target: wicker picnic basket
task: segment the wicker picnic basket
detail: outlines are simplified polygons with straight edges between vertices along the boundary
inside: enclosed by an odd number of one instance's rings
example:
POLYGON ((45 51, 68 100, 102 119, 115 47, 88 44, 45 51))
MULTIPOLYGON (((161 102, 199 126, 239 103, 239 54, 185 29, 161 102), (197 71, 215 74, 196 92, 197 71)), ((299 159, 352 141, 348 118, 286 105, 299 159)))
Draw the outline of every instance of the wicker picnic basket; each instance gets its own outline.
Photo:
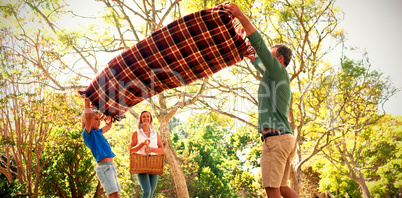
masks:
MULTIPOLYGON (((136 153, 131 153, 130 156, 130 173, 133 174, 147 174, 162 175, 164 167, 166 154, 161 154, 151 155, 148 153, 145 155, 140 154, 136 153)), ((149 142, 148 141, 147 147, 149 146, 149 142)))

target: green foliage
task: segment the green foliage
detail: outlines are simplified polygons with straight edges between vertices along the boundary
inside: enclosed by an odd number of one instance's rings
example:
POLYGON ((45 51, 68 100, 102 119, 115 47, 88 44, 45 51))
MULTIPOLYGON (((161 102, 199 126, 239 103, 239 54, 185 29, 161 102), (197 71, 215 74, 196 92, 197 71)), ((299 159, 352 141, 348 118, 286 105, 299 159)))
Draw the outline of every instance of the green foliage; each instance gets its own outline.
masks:
POLYGON ((402 121, 401 117, 392 117, 388 115, 380 120, 376 125, 374 125, 370 131, 371 138, 374 139, 372 144, 365 152, 363 155, 370 157, 365 161, 371 165, 372 165, 373 169, 368 169, 364 172, 370 180, 367 184, 373 197, 386 197, 384 196, 396 197, 400 192, 402 185, 402 159, 402 121))
MULTIPOLYGON (((191 13, 204 9, 210 8, 227 2, 222 1, 205 0, 199 1, 201 0, 184 0, 183 2, 182 0, 181 6, 185 13, 191 13)), ((242 9, 248 9, 253 6, 252 5, 254 1, 252 0, 233 0, 229 2, 235 3, 242 9)))
POLYGON ((192 192, 190 193, 192 197, 233 197, 229 193, 227 189, 227 185, 226 187, 223 182, 220 178, 222 178, 223 177, 218 177, 215 173, 211 171, 210 167, 206 166, 204 166, 200 172, 199 170, 199 174, 197 178, 194 182, 194 185, 198 187, 198 189, 196 192, 192 192))
POLYGON ((211 196, 228 195, 227 186, 227 182, 224 178, 223 171, 221 166, 225 157, 223 146, 223 137, 225 133, 224 124, 225 126, 225 121, 220 120, 219 116, 215 114, 210 114, 212 115, 207 117, 205 116, 189 117, 187 121, 182 128, 185 133, 188 133, 189 139, 185 143, 185 148, 182 157, 192 159, 198 166, 198 170, 196 170, 197 175, 193 184, 199 188, 196 192, 190 192, 190 196, 199 197, 211 196), (206 185, 208 181, 216 184, 215 192, 207 193, 210 187, 206 185), (221 126, 217 123, 223 124, 221 126), (222 182, 219 178, 222 178, 222 182))
MULTIPOLYGON (((262 178, 259 178, 254 175, 248 171, 243 170, 238 167, 230 167, 234 169, 230 172, 229 171, 227 177, 229 181, 228 185, 232 192, 237 194, 237 196, 242 197, 256 197, 262 194, 257 190, 262 189, 261 187, 262 185, 258 182, 262 178)), ((230 162, 229 162, 232 166, 236 164, 236 161, 232 161, 230 162)))
MULTIPOLYGON (((319 189, 322 193, 326 192, 330 192, 333 196, 338 197, 355 197, 357 198, 362 196, 359 189, 359 185, 351 179, 341 173, 333 166, 331 164, 328 160, 322 159, 314 162, 314 170, 320 173, 319 189)), ((347 171, 347 167, 342 167, 343 171, 347 171)))
POLYGON ((6 180, 0 180, 0 197, 5 198, 11 198, 24 197, 28 197, 31 195, 33 195, 33 193, 21 193, 24 192, 28 189, 27 188, 26 183, 20 183, 19 184, 18 179, 10 183, 6 180))
POLYGON ((189 192, 191 197, 245 197, 249 196, 254 197, 258 194, 257 190, 258 188, 255 176, 248 171, 248 165, 244 161, 244 155, 248 155, 246 151, 252 144, 247 143, 257 136, 257 133, 247 131, 247 128, 240 128, 234 133, 230 130, 233 122, 228 118, 220 116, 214 113, 208 114, 196 114, 190 117, 183 123, 176 126, 173 131, 172 142, 175 146, 175 150, 180 153, 179 157, 185 160, 187 164, 190 160, 196 171, 188 175, 189 179, 188 183, 189 192))
MULTIPOLYGON (((158 185, 155 191, 155 197, 161 197, 170 198, 177 197, 177 193, 175 189, 175 185, 173 177, 170 171, 169 166, 168 164, 165 164, 164 174, 163 175, 159 177, 158 185)), ((198 191, 198 186, 194 184, 196 179, 198 178, 198 174, 197 172, 198 168, 198 164, 188 157, 187 158, 181 155, 182 156, 179 156, 182 169, 186 179, 186 183, 188 184, 188 191, 191 192, 198 191)), ((139 189, 139 192, 136 194, 141 194, 139 189)), ((138 181, 134 181, 137 183, 138 185, 138 181)))
POLYGON ((82 141, 82 130, 78 129, 69 130, 65 128, 58 127, 52 130, 51 140, 57 140, 54 144, 50 144, 46 152, 50 153, 55 152, 52 156, 49 155, 49 162, 43 169, 40 179, 40 183, 42 195, 49 196, 56 196, 67 197, 82 196, 88 194, 93 187, 93 186, 97 184, 97 179, 95 173, 95 168, 92 155, 82 141))
MULTIPOLYGON (((317 163, 313 173, 320 173, 322 177, 319 183, 321 192, 327 191, 336 196, 361 197, 358 184, 339 172, 352 173, 342 163, 347 162, 347 157, 335 152, 343 137, 346 149, 358 148, 349 152, 366 179, 369 188, 374 197, 396 196, 400 191, 402 178, 401 169, 400 123, 390 118, 380 121, 385 124, 367 128, 382 116, 377 113, 378 108, 392 93, 387 80, 382 78, 380 73, 371 70, 364 61, 344 59, 339 71, 331 70, 333 63, 323 61, 326 55, 345 38, 344 29, 336 29, 342 19, 338 17, 339 9, 333 6, 334 1, 320 1, 234 0, 263 35, 268 44, 286 43, 296 52, 289 71, 292 78, 294 129, 298 135, 299 157, 296 166, 307 156, 314 155, 315 148, 323 149, 339 163, 339 169, 321 158, 317 163), (391 122, 396 128, 389 127, 391 122), (327 51, 327 43, 331 45, 327 51), (347 134, 340 139, 342 133, 347 134)), ((104 20, 99 23, 92 23, 74 30, 57 23, 57 19, 71 12, 65 2, 57 0, 45 1, 7 1, 0 8, 2 45, 0 50, 1 68, 0 86, 4 86, 4 81, 34 82, 64 90, 60 86, 80 85, 82 76, 90 80, 101 68, 103 55, 118 52, 134 44, 162 25, 181 15, 224 3, 223 1, 181 1, 163 18, 170 5, 168 1, 156 1, 154 9, 145 2, 123 5, 113 1, 95 2, 104 4, 96 18, 104 20), (91 65, 83 70, 76 66, 91 65), (92 70, 90 74, 86 75, 87 70, 92 70)), ((216 114, 194 115, 182 124, 174 117, 169 124, 172 143, 179 156, 191 196, 256 197, 261 195, 261 176, 250 173, 259 167, 260 150, 256 126, 256 92, 260 76, 249 63, 244 62, 230 68, 228 72, 214 75, 208 83, 208 94, 220 100, 211 100, 206 103, 239 118, 245 118, 248 126, 234 127, 234 120, 216 114), (243 103, 240 96, 251 104, 241 113, 235 104, 243 103), (236 97, 231 96, 235 91, 236 97)), ((62 187, 66 195, 73 196, 70 184, 71 178, 81 178, 76 183, 88 182, 76 191, 92 197, 98 180, 93 174, 94 161, 82 142, 77 125, 77 105, 65 101, 78 102, 77 98, 69 97, 66 91, 48 91, 42 92, 47 98, 24 103, 20 115, 25 114, 36 121, 35 127, 42 123, 56 127, 51 131, 51 135, 44 145, 46 149, 43 155, 54 155, 45 166, 40 191, 45 195, 52 195, 45 182, 52 181, 62 187), (63 172, 71 163, 78 165, 75 172, 63 172), (52 119, 41 119, 41 115, 51 115, 52 119)), ((129 197, 140 192, 138 183, 128 172, 129 161, 128 146, 133 131, 136 127, 136 119, 131 118, 115 124, 106 136, 116 154, 115 163, 118 168, 119 180, 122 187, 121 197, 129 197)), ((176 197, 174 182, 167 164, 164 175, 160 178, 156 196, 163 197, 176 197)), ((32 98, 33 94, 8 94, 2 88, 0 106, 1 110, 11 109, 6 101, 16 98, 22 100, 32 98)), ((13 146, 17 144, 12 137, 1 137, 0 142, 2 150, 6 144, 13 146)), ((192 94, 198 91, 197 86, 187 86, 185 91, 192 94)), ((203 106, 190 107, 191 111, 205 108, 204 102, 203 106)), ((179 90, 166 90, 167 94, 175 95, 179 90)), ((70 20, 85 20, 76 16, 70 20)), ((167 104, 175 104, 173 100, 167 104)))
MULTIPOLYGON (((378 106, 382 104, 394 93, 394 89, 387 79, 380 73, 370 68, 370 63, 365 59, 359 61, 343 58, 340 68, 329 69, 330 73, 325 73, 315 80, 315 83, 308 85, 310 90, 305 93, 306 97, 303 105, 297 105, 307 109, 294 108, 296 116, 302 112, 307 112, 307 116, 303 114, 304 120, 304 131, 299 142, 301 145, 301 151, 306 151, 306 155, 314 149, 321 148, 322 156, 327 158, 331 163, 327 162, 328 166, 332 167, 333 171, 327 170, 326 172, 327 176, 321 175, 320 186, 321 193, 330 192, 336 196, 351 195, 356 196, 370 190, 367 185, 368 178, 373 178, 369 172, 376 170, 379 162, 373 163, 373 155, 380 156, 374 152, 381 152, 381 147, 372 127, 377 123, 382 123, 381 119, 384 115, 378 111, 378 106), (351 189, 347 186, 354 186, 358 185, 360 189, 351 189)), ((384 127, 381 127, 381 134, 387 133, 384 127)), ((299 93, 294 95, 299 98, 299 93)))
MULTIPOLYGON (((359 146, 362 146, 360 157, 357 161, 362 173, 366 179, 369 190, 372 197, 395 197, 400 193, 402 170, 400 156, 401 158, 402 132, 401 127, 402 125, 400 117, 394 117, 387 115, 378 121, 375 125, 369 126, 359 134, 359 146)), ((357 183, 350 178, 351 171, 355 171, 348 168, 344 162, 345 158, 337 156, 337 162, 332 160, 336 165, 323 158, 317 158, 312 165, 315 171, 320 173, 319 187, 320 193, 328 192, 335 196, 340 197, 348 196, 353 197, 361 197, 361 192, 357 183)))

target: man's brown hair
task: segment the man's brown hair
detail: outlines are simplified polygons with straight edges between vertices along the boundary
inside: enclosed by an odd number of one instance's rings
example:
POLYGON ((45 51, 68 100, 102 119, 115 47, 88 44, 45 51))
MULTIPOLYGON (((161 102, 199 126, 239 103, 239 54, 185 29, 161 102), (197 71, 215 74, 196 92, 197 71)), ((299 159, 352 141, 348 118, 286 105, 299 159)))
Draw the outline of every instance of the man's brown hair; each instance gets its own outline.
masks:
POLYGON ((276 49, 276 54, 278 57, 282 55, 284 58, 284 63, 286 67, 287 67, 291 60, 293 53, 292 55, 292 50, 287 46, 284 44, 276 44, 270 48, 276 48, 277 50, 276 49))

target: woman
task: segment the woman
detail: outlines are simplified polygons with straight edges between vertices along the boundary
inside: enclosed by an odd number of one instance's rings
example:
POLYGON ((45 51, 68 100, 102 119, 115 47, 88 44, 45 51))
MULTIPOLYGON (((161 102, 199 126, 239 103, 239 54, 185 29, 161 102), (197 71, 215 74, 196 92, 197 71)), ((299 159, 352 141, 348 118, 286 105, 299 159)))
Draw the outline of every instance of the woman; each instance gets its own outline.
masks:
MULTIPOLYGON (((164 153, 163 145, 158 132, 152 129, 152 114, 148 111, 143 111, 140 115, 138 126, 138 128, 132 135, 130 146, 130 153, 137 153, 145 155, 146 153, 150 153, 151 155, 159 153, 164 153), (149 147, 147 149, 147 143, 149 143, 149 147)), ((151 198, 154 192, 158 181, 159 175, 143 174, 137 174, 137 178, 141 186, 143 193, 141 198, 151 198)))

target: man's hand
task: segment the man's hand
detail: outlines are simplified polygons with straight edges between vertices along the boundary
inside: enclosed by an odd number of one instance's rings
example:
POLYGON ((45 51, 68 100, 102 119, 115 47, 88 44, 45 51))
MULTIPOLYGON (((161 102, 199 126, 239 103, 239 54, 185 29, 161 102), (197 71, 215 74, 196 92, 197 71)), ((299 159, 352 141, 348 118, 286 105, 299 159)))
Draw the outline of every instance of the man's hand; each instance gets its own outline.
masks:
POLYGON ((243 12, 240 9, 236 4, 232 3, 226 3, 228 4, 224 4, 223 7, 229 11, 233 16, 239 19, 240 18, 244 16, 243 12))
POLYGON ((255 56, 247 56, 248 59, 253 63, 255 60, 255 56))
POLYGON ((224 4, 223 7, 229 11, 232 15, 238 19, 244 28, 246 32, 246 35, 249 36, 255 32, 256 31, 257 31, 256 29, 251 23, 247 17, 240 9, 236 4, 232 3, 227 3, 229 4, 224 4))

